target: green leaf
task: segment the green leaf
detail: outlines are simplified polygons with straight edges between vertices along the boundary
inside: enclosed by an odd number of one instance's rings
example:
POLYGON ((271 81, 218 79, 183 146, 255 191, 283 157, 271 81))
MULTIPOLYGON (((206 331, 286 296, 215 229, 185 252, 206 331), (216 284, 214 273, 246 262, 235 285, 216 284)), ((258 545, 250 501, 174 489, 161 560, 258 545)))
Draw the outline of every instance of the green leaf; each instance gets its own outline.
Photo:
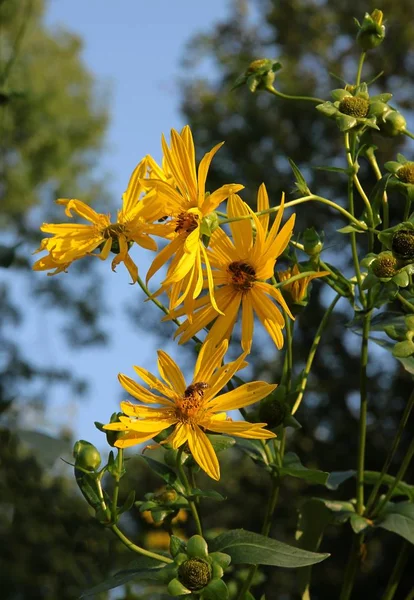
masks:
POLYGON ((326 487, 331 490, 337 490, 342 483, 355 476, 356 472, 355 470, 349 470, 345 471, 341 471, 335 472, 331 472, 326 483, 326 487))
POLYGON ((143 455, 144 460, 146 461, 149 467, 165 481, 170 485, 174 485, 177 479, 177 474, 171 468, 164 464, 145 455, 143 455))
POLYGON ((128 495, 122 507, 118 508, 118 515, 120 515, 130 510, 132 507, 135 501, 135 490, 131 490, 128 495))
MULTIPOLYGON (((410 485, 402 481, 400 481, 394 489, 392 495, 393 496, 405 496, 414 502, 414 485, 410 485)), ((380 472, 372 471, 364 471, 364 480, 366 484, 371 485, 375 485, 377 481, 381 476, 380 472)), ((387 474, 382 479, 382 484, 385 486, 390 487, 394 485, 395 477, 387 474)))
POLYGON ((353 128, 357 123, 357 119, 353 117, 346 115, 339 115, 339 113, 336 117, 336 121, 340 131, 344 132, 349 130, 353 128))
POLYGON ((201 497, 209 498, 214 500, 221 501, 225 500, 225 497, 223 496, 219 493, 215 491, 211 490, 202 490, 197 488, 193 488, 191 492, 190 498, 201 497))
POLYGON ((143 557, 133 562, 131 568, 123 570, 108 578, 98 585, 83 592, 80 597, 81 599, 92 596, 115 588, 134 580, 158 580, 163 581, 166 573, 161 573, 166 568, 165 564, 152 558, 143 557))
POLYGON ((290 476, 302 479, 310 483, 325 485, 329 477, 329 473, 314 469, 309 469, 303 466, 298 456, 295 453, 289 452, 284 455, 282 468, 278 469, 281 476, 290 475, 290 476))
POLYGON ((268 460, 265 452, 262 445, 258 441, 254 440, 250 440, 242 438, 238 438, 236 443, 239 448, 253 460, 260 463, 268 465, 268 460))
POLYGON ((315 108, 320 112, 326 116, 330 117, 336 114, 337 114, 338 110, 337 109, 332 102, 328 101, 325 102, 316 106, 315 108))
POLYGON ((320 562, 328 557, 330 554, 324 554, 309 552, 261 535, 241 529, 225 532, 216 537, 211 544, 213 550, 225 552, 231 556, 233 564, 257 564, 270 565, 291 568, 301 567, 320 562))
POLYGON ((185 542, 176 536, 175 535, 171 535, 170 540, 170 552, 171 556, 175 557, 177 554, 182 553, 186 553, 186 546, 185 542))
POLYGON ((337 232, 345 234, 352 233, 364 233, 364 231, 365 230, 356 228, 354 225, 347 225, 337 230, 337 232))
POLYGON ((397 342, 394 347, 392 353, 394 357, 399 358, 407 358, 414 354, 414 343, 410 340, 404 340, 406 341, 397 342))
POLYGON ((303 195, 308 195, 311 193, 302 174, 300 170, 297 166, 292 159, 288 158, 289 163, 291 167, 295 177, 297 190, 303 195))
POLYGON ((361 516, 355 513, 350 516, 350 523, 353 530, 356 534, 357 534, 363 531, 368 527, 372 527, 372 521, 361 516))
POLYGON ((222 579, 214 579, 203 589, 202 596, 202 600, 228 600, 229 596, 228 588, 222 579))
POLYGON ((349 175, 350 171, 350 169, 346 169, 337 167, 319 166, 317 167, 312 167, 316 170, 324 171, 328 172, 341 173, 347 175, 349 175))
POLYGON ((402 537, 414 545, 414 504, 411 502, 405 502, 395 503, 389 502, 380 518, 375 524, 376 526, 387 530, 393 532, 402 537))
POLYGON ((221 452, 235 445, 236 442, 234 438, 224 435, 206 434, 213 447, 216 453, 221 452))

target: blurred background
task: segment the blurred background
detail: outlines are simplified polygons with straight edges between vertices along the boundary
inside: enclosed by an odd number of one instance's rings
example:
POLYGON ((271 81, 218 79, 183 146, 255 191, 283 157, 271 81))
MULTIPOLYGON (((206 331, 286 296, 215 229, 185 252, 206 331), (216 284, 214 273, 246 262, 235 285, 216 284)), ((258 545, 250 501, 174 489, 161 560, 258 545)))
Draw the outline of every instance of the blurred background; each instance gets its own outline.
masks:
MULTIPOLYGON (((92 422, 106 422, 122 397, 116 374, 121 371, 130 375, 133 363, 155 371, 155 348, 170 351, 181 365, 191 364, 191 348, 178 350, 172 339, 173 327, 159 327, 160 314, 130 282, 122 264, 114 275, 107 262, 83 260, 55 278, 31 271, 32 253, 39 243, 39 224, 65 220, 53 201, 59 197, 80 198, 102 212, 115 212, 132 171, 145 153, 161 160, 161 134, 190 123, 200 157, 219 141, 226 141, 213 163, 208 184, 210 190, 233 181, 246 185, 242 198, 254 204, 257 187, 265 180, 272 202, 294 187, 286 156, 290 156, 303 170, 312 189, 345 204, 346 184, 334 174, 312 170, 311 165, 343 165, 343 152, 335 124, 316 114, 313 105, 291 103, 244 90, 229 91, 236 77, 257 57, 279 58, 284 67, 276 79, 282 92, 328 98, 330 89, 340 86, 327 72, 353 81, 357 56, 353 18, 379 7, 387 19, 387 39, 367 60, 363 79, 368 80, 384 69, 376 89, 394 93, 393 105, 404 112, 413 130, 414 23, 408 19, 411 0, 370 2, 259 0, 211 0, 207 3, 155 0, 150 3, 49 0, 0 0, 0 474, 0 578, 4 600, 71 599, 133 560, 129 553, 91 518, 85 503, 78 493, 70 470, 58 457, 69 459, 74 439, 88 439, 105 453, 105 439, 92 422)), ((290 436, 289 444, 307 466, 329 471, 353 468, 357 446, 359 339, 344 326, 353 318, 348 305, 340 301, 319 349, 304 402, 297 416, 303 428, 290 436)), ((370 393, 367 467, 380 471, 413 381, 391 356, 374 347, 369 365, 370 393)), ((236 449, 225 453, 230 475, 216 486, 229 502, 203 507, 206 524, 260 530, 268 477, 236 449)), ((367 545, 367 555, 354 598, 378 598, 384 590, 400 540, 382 529, 367 545)), ((340 585, 351 538, 349 526, 329 529, 321 549, 333 557, 314 570, 314 599, 333 600, 340 585)), ((297 233, 312 225, 326 233, 325 259, 346 270, 351 267, 335 232, 343 224, 322 204, 298 209, 297 233)), ((309 305, 295 324, 295 369, 300 373, 320 319, 332 296, 317 282, 309 305)), ((327 493, 289 478, 283 489, 271 535, 292 544, 300 497, 327 493)), ((282 360, 269 339, 259 330, 250 360, 253 376, 279 381, 282 360)), ((297 599, 295 571, 272 569, 254 590, 273 600, 297 599)), ((135 488, 138 497, 161 486, 134 451, 124 489, 135 488)), ((132 511, 125 525, 135 539, 162 547, 162 534, 132 511)), ((378 140, 380 162, 393 159, 399 150, 411 158, 414 147, 404 139, 378 140)), ((99 598, 162 598, 154 588, 145 594, 130 585, 99 598)), ((153 256, 136 248, 134 256, 144 274, 153 256)), ((363 164, 360 175, 368 188, 375 183, 363 164)), ((353 495, 352 482, 336 496, 346 498, 353 495)), ((405 599, 409 582, 404 580, 399 591, 405 599)), ((401 214, 397 196, 391 217, 401 214)), ((393 470, 408 443, 404 439, 393 470)), ((192 534, 191 527, 182 522, 183 534, 192 534)))

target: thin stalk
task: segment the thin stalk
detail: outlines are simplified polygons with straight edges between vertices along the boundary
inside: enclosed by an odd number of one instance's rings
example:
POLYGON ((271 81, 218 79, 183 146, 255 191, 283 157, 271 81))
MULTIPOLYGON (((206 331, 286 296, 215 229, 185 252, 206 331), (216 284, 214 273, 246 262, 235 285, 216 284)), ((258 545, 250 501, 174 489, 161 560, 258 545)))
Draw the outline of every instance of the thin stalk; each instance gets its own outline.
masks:
POLYGON ((412 587, 410 591, 407 595, 405 599, 406 600, 414 600, 414 587, 412 587))
MULTIPOLYGON (((368 227, 359 221, 348 211, 334 202, 326 198, 313 194, 293 200, 284 204, 284 209, 289 208, 305 202, 313 201, 317 201, 327 205, 341 213, 347 219, 362 232, 368 230, 368 227)), ((219 221, 219 226, 232 222, 235 222, 247 219, 252 219, 251 213, 247 215, 241 215, 236 217, 223 219, 219 221)), ((253 213, 257 216, 274 213, 281 209, 281 205, 253 213)))
POLYGON ((398 292, 396 295, 396 297, 406 308, 412 312, 414 312, 414 304, 413 304, 406 299, 402 294, 398 292))
POLYGON ((355 581, 356 575, 357 574, 360 561, 360 552, 364 537, 363 535, 354 535, 347 565, 345 572, 343 584, 339 600, 349 600, 351 596, 355 581))
POLYGON ((408 219, 411 207, 411 201, 409 197, 407 197, 405 203, 403 219, 403 221, 409 220, 408 219))
POLYGON ((359 515, 362 515, 364 511, 364 474, 365 458, 366 436, 367 406, 368 401, 367 392, 367 374, 368 352, 368 338, 370 329, 371 311, 364 314, 361 350, 360 377, 360 406, 359 429, 359 443, 358 447, 356 495, 357 502, 356 506, 356 510, 359 515))
MULTIPOLYGON (((389 209, 388 196, 386 191, 384 191, 383 195, 382 204, 383 220, 382 226, 383 230, 388 229, 389 227, 389 209)), ((374 152, 370 150, 370 152, 366 154, 367 159, 371 166, 378 181, 382 178, 382 174, 380 169, 374 152)))
POLYGON ((413 438, 410 445, 408 450, 404 458, 392 484, 383 498, 374 511, 373 516, 375 516, 379 514, 391 498, 395 489, 400 482, 403 478, 414 454, 414 438, 413 438))
POLYGON ((394 596, 399 584, 402 575, 403 575, 408 559, 410 549, 409 544, 405 539, 391 575, 386 589, 383 596, 382 595, 382 600, 393 600, 394 596))
MULTIPOLYGON (((140 287, 148 298, 150 300, 161 310, 164 314, 169 315, 170 313, 169 309, 162 304, 162 303, 152 296, 148 288, 140 277, 138 276, 137 281, 140 287)), ((195 335, 191 338, 197 343, 202 344, 202 341, 195 335)), ((180 321, 177 318, 171 319, 177 326, 181 325, 180 321)))
POLYGON ((292 415, 294 415, 298 409, 301 403, 307 384, 308 378, 316 352, 322 336, 323 331, 327 324, 330 316, 336 304, 340 298, 340 294, 337 294, 326 311, 320 323, 311 346, 305 367, 300 389, 297 397, 295 403, 292 408, 292 415))
POLYGON ((273 288, 278 289, 296 281, 309 276, 310 274, 317 273, 317 271, 306 271, 293 276, 288 279, 282 281, 278 283, 274 283, 273 288))
POLYGON ((115 524, 111 526, 111 529, 124 544, 127 547, 132 551, 147 557, 153 558, 161 562, 169 564, 175 561, 169 558, 147 550, 136 545, 128 539, 115 524))
MULTIPOLYGON (((264 522, 262 527, 261 534, 267 537, 270 532, 273 514, 275 510, 279 495, 280 487, 280 482, 278 477, 272 477, 272 486, 267 506, 264 522)), ((250 588, 258 567, 257 565, 252 565, 249 570, 248 574, 237 596, 236 600, 244 600, 245 595, 249 590, 250 588)))
POLYGON ((116 523, 117 515, 117 510, 119 491, 120 481, 122 473, 123 467, 123 452, 124 452, 122 448, 119 448, 117 456, 117 473, 115 477, 115 482, 113 494, 112 507, 112 520, 116 523))
POLYGON ((356 78, 356 85, 358 86, 360 84, 361 80, 363 66, 366 54, 365 52, 362 52, 360 56, 358 66, 356 78))
POLYGON ((409 131, 405 129, 401 131, 403 132, 402 133, 407 136, 411 138, 412 139, 414 139, 414 134, 409 131))
POLYGON ((314 103, 319 104, 324 102, 324 100, 319 98, 314 97, 302 96, 297 96, 285 94, 277 90, 272 86, 266 86, 265 90, 276 96, 281 98, 290 100, 309 101, 314 103))
MULTIPOLYGON (((183 446, 178 451, 176 464, 180 480, 184 487, 187 496, 191 496, 191 487, 185 472, 182 465, 181 461, 183 450, 183 446)), ((187 497, 187 500, 194 519, 197 532, 198 535, 203 536, 201 522, 199 517, 197 508, 195 502, 187 497)))
POLYGON ((287 372, 287 376, 286 383, 287 391, 289 392, 291 388, 291 383, 293 364, 293 322, 291 322, 285 310, 282 308, 286 326, 286 352, 287 372))
POLYGON ((414 405, 414 390, 413 390, 403 412, 397 431, 381 472, 379 477, 369 497, 366 507, 366 514, 368 514, 374 503, 379 490, 391 464, 401 440, 404 429, 407 423, 412 409, 414 405))

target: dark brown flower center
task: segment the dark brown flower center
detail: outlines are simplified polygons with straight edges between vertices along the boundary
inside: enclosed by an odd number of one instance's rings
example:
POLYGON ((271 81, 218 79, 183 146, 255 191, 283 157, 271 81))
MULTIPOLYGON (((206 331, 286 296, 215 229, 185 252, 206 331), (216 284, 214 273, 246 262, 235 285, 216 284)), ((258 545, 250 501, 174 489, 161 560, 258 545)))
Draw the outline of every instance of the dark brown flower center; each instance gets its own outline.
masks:
POLYGON ((253 284, 256 280, 256 274, 255 270, 249 263, 241 261, 236 261, 231 263, 228 267, 228 271, 230 275, 232 284, 235 290, 242 292, 245 292, 252 288, 253 284))
POLYGON ((112 238, 113 239, 118 239, 119 235, 124 234, 126 229, 124 224, 118 223, 114 223, 116 224, 112 224, 105 228, 103 232, 103 237, 106 239, 112 238))
POLYGON ((186 212, 181 212, 176 219, 176 223, 175 232, 180 233, 184 232, 189 233, 193 231, 198 228, 199 220, 198 215, 192 213, 186 212))
POLYGON ((344 114, 358 118, 363 118, 367 116, 369 109, 369 101, 364 98, 356 96, 345 96, 341 101, 339 105, 339 111, 344 114))
POLYGON ((181 583, 183 583, 189 590, 194 591, 202 589, 208 584, 211 579, 211 567, 206 561, 198 557, 194 557, 187 560, 180 565, 178 571, 178 577, 181 583))

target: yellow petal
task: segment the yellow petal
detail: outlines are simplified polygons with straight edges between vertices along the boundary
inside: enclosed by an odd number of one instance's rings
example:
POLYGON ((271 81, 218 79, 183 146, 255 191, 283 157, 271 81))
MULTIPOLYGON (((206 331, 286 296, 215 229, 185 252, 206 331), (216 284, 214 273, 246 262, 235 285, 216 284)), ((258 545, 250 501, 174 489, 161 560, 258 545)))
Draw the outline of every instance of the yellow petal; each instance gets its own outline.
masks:
POLYGON ((268 439, 276 437, 276 436, 273 432, 254 427, 250 424, 243 421, 239 421, 235 422, 231 421, 217 422, 210 421, 209 430, 219 433, 250 439, 268 439))
POLYGON ((206 342, 202 345, 198 355, 194 371, 194 376, 193 381, 205 382, 208 383, 214 371, 221 366, 223 358, 228 348, 228 341, 224 340, 218 347, 214 347, 211 342, 206 342))
POLYGON ((213 158, 216 153, 222 146, 224 143, 223 141, 215 146, 212 150, 205 154, 199 165, 198 172, 198 206, 201 208, 203 205, 205 198, 205 185, 208 171, 211 164, 213 158))
POLYGON ((220 478, 220 469, 218 460, 212 445, 204 432, 196 425, 192 428, 188 428, 188 444, 192 455, 194 459, 198 464, 212 479, 219 480, 220 478))
POLYGON ((204 397, 206 404, 211 405, 210 399, 214 403, 214 398, 217 394, 230 380, 236 372, 245 366, 245 358, 247 354, 245 351, 243 354, 239 356, 236 360, 229 363, 217 371, 210 379, 210 388, 206 390, 204 397))
MULTIPOLYGON (((257 211, 260 212, 269 209, 269 200, 267 191, 266 187, 264 183, 262 183, 259 188, 257 198, 257 211)), ((257 217, 259 220, 264 230, 267 232, 269 223, 269 213, 257 217)))
MULTIPOLYGON (((239 221, 231 222, 230 227, 235 246, 240 255, 247 258, 251 249, 253 243, 252 226, 250 219, 244 219, 239 221)), ((243 202, 239 196, 233 194, 229 197, 228 204, 228 216, 233 219, 238 217, 251 215, 251 211, 245 202, 243 202)))
POLYGON ((154 259, 150 267, 146 276, 146 284, 156 272, 176 253, 178 249, 182 244, 182 238, 178 237, 171 242, 160 251, 154 259))
POLYGON ((250 294, 247 293, 243 295, 242 304, 242 325, 241 346, 244 351, 250 352, 252 343, 253 336, 254 322, 254 318, 253 307, 250 294))
POLYGON ((140 182, 140 179, 145 177, 146 172, 147 168, 147 163, 145 159, 142 159, 135 168, 130 178, 127 189, 123 196, 123 210, 124 214, 126 214, 133 210, 138 201, 143 188, 140 182))
POLYGON ((147 370, 143 368, 138 366, 134 366, 133 368, 138 375, 151 388, 155 389, 167 398, 174 400, 177 396, 177 394, 167 386, 165 385, 147 370))
POLYGON ((226 411, 235 410, 252 404, 268 396, 278 386, 275 384, 269 384, 265 382, 257 381, 241 385, 241 386, 231 391, 216 397, 209 402, 208 406, 209 410, 215 410, 226 411))
POLYGON ((187 441, 188 435, 189 425, 178 422, 175 427, 173 432, 166 438, 164 442, 172 445, 173 449, 177 449, 187 441))
POLYGON ((126 391, 131 395, 137 399, 145 403, 150 404, 162 404, 167 406, 171 406, 172 402, 163 397, 158 396, 154 394, 139 384, 134 381, 129 377, 123 374, 119 374, 118 379, 121 384, 126 391))
POLYGON ((123 401, 120 405, 122 412, 126 415, 130 417, 143 418, 155 421, 157 419, 162 419, 167 418, 170 414, 172 412, 167 409, 163 408, 153 408, 145 406, 133 404, 128 401, 123 401))
POLYGON ((172 358, 165 352, 161 350, 158 350, 158 368, 161 375, 164 380, 171 387, 175 390, 178 395, 183 396, 186 388, 185 381, 181 371, 178 366, 172 358))

